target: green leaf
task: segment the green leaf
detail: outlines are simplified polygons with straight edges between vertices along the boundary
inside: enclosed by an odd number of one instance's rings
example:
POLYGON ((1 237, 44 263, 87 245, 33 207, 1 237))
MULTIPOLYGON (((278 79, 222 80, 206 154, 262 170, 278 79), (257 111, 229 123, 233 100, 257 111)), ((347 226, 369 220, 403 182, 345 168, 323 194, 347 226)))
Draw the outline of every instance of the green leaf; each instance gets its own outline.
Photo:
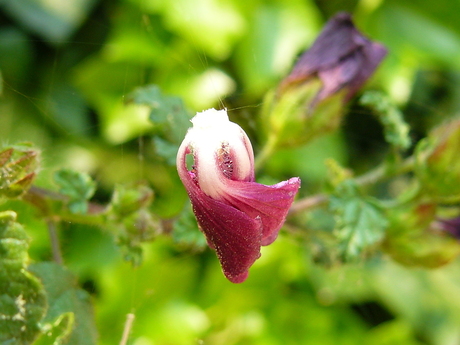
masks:
POLYGON ((149 118, 155 125, 164 126, 170 133, 166 136, 173 140, 181 141, 190 125, 190 117, 188 112, 185 107, 181 98, 174 96, 163 95, 158 86, 154 85, 150 85, 145 87, 136 89, 131 96, 135 104, 141 104, 149 106, 151 110, 149 118))
POLYGON ((161 230, 161 224, 156 216, 152 215, 146 208, 143 208, 127 216, 112 223, 111 228, 117 229, 118 233, 117 241, 123 252, 125 260, 130 262, 135 266, 139 266, 142 262, 142 254, 143 254, 141 245, 143 242, 152 241, 161 230))
POLYGON ((421 186, 421 191, 432 199, 438 202, 458 204, 460 197, 460 162, 458 154, 460 150, 460 119, 454 118, 431 131, 428 136, 418 143, 415 152, 415 176, 419 179, 421 186))
POLYGON ((92 7, 96 0, 66 0, 65 7, 59 1, 33 0, 4 0, 2 4, 5 11, 15 18, 25 26, 45 39, 58 43, 62 43, 76 30, 92 7))
POLYGON ((117 242, 123 252, 125 260, 130 262, 135 266, 139 266, 143 261, 141 243, 153 240, 160 231, 161 225, 159 219, 150 212, 148 208, 153 200, 153 191, 145 185, 141 184, 133 187, 117 185, 112 198, 110 206, 107 210, 107 216, 109 227, 117 236, 117 242))
POLYGON ((44 290, 39 280, 26 270, 26 263, 28 259, 27 251, 28 247, 28 239, 25 231, 21 225, 15 222, 17 214, 12 211, 5 211, 0 213, 0 344, 22 345, 31 344, 40 333, 40 322, 45 314, 46 310, 46 298, 44 290))
POLYGON ((31 185, 36 175, 36 171, 38 166, 39 155, 39 151, 33 147, 30 143, 21 143, 9 147, 0 152, 0 195, 6 196, 8 198, 15 198, 24 194, 31 185))
POLYGON ((87 292, 79 288, 77 281, 73 274, 63 267, 53 262, 41 262, 30 266, 30 270, 41 279, 47 294, 49 307, 44 319, 44 323, 51 323, 56 332, 60 329, 62 330, 61 337, 65 337, 69 327, 72 326, 72 332, 68 338, 67 345, 91 345, 97 343, 97 333, 90 296, 87 292), (72 316, 64 316, 70 312, 74 315, 75 321, 72 322, 72 316))
POLYGON ((111 211, 119 218, 123 218, 128 216, 140 210, 140 209, 148 207, 151 203, 154 195, 152 190, 145 185, 141 185, 143 184, 134 187, 130 187, 122 185, 116 185, 111 202, 111 211))
MULTIPOLYGON (((2 79, 4 78, 9 84, 13 82, 16 88, 17 82, 25 81, 30 72, 30 64, 33 58, 32 49, 33 44, 30 39, 23 31, 18 28, 10 26, 3 26, 0 30, 0 51, 2 51, 0 58, 0 65, 2 69, 2 79)), ((0 90, 0 96, 2 93, 0 88, 0 90)))
POLYGON ((74 171, 70 169, 61 169, 54 174, 54 180, 60 187, 59 192, 69 197, 68 207, 72 213, 83 214, 87 212, 88 208, 87 202, 93 195, 96 189, 96 184, 88 174, 74 171))
POLYGON ((43 334, 33 345, 54 345, 69 344, 68 340, 72 332, 74 325, 74 314, 71 312, 67 312, 58 317, 55 322, 46 324, 42 326, 42 330, 43 334))
POLYGON ((176 144, 171 143, 159 137, 154 137, 153 140, 155 147, 155 149, 158 154, 159 155, 165 159, 168 164, 172 166, 176 164, 176 158, 178 149, 178 145, 176 144))
POLYGON ((199 250, 204 248, 206 245, 206 241, 204 236, 198 228, 196 220, 191 207, 189 203, 180 214, 177 220, 174 222, 172 235, 175 242, 179 244, 184 246, 193 247, 199 250))
POLYGON ((407 149, 411 144, 409 133, 410 127, 404 120, 403 115, 395 105, 391 103, 391 102, 387 96, 380 92, 374 91, 369 91, 364 93, 360 100, 360 103, 373 109, 376 116, 384 128, 384 133, 386 141, 391 145, 399 149, 407 149))
POLYGON ((136 89, 131 96, 133 103, 145 105, 151 108, 149 117, 157 129, 157 133, 155 142, 158 154, 166 159, 169 163, 173 164, 176 162, 172 158, 172 152, 174 152, 174 156, 187 131, 190 126, 190 118, 189 114, 180 98, 173 96, 167 96, 162 94, 159 88, 155 85, 150 85, 145 87, 136 89))
POLYGON ((339 242, 339 248, 345 260, 352 260, 357 258, 373 245, 379 242, 383 237, 388 223, 376 201, 372 198, 360 195, 356 186, 352 181, 348 180, 339 186, 330 201, 330 208, 334 212, 336 220, 335 232, 339 242))

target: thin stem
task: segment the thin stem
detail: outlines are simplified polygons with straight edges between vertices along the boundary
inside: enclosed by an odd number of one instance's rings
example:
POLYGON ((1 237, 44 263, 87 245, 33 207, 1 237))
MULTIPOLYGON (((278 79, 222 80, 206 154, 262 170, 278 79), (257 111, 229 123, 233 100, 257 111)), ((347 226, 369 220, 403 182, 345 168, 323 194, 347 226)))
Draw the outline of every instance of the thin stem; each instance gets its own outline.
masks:
POLYGON ((262 149, 257 156, 255 160, 255 170, 258 170, 265 162, 274 152, 276 148, 276 137, 275 135, 271 135, 268 139, 264 146, 263 145, 262 149))
POLYGON ((319 206, 324 203, 328 201, 328 196, 324 194, 318 194, 316 195, 304 198, 299 200, 294 203, 293 204, 289 210, 289 215, 292 215, 305 210, 313 208, 319 206))
POLYGON ((396 169, 388 171, 386 164, 383 164, 368 172, 354 179, 356 183, 360 186, 364 186, 372 184, 377 182, 385 178, 396 176, 401 174, 406 173, 413 169, 415 161, 415 158, 412 156, 405 160, 401 162, 401 163, 396 169))
POLYGON ((63 265, 63 260, 58 236, 57 231, 56 223, 53 219, 48 219, 47 221, 48 231, 50 239, 53 258, 53 260, 57 263, 61 265, 63 265))
MULTIPOLYGON (((385 178, 396 176, 410 171, 414 168, 415 158, 412 156, 402 162, 396 169, 389 172, 385 164, 380 165, 367 173, 355 178, 356 184, 360 186, 366 186, 377 182, 385 178)), ((327 202, 329 197, 327 194, 318 194, 300 199, 293 203, 289 211, 289 215, 291 215, 317 207, 327 202)))
POLYGON ((131 332, 133 322, 135 318, 135 314, 131 313, 130 313, 128 314, 127 315, 126 321, 125 323, 121 341, 120 341, 119 345, 126 345, 129 338, 130 330, 131 332))

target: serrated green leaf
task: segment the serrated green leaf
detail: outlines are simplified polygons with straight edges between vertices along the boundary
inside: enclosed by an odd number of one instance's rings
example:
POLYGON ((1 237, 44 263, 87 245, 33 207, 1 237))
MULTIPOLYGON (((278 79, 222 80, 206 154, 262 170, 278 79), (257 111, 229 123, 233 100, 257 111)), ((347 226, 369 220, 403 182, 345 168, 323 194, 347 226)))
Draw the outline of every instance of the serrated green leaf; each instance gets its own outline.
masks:
POLYGON ((68 207, 72 213, 82 214, 86 213, 88 207, 87 202, 93 195, 96 189, 96 184, 88 174, 78 172, 68 169, 61 169, 54 174, 54 179, 60 188, 59 192, 69 197, 68 207))
POLYGON ((73 312, 69 312, 63 314, 56 319, 53 323, 48 323, 42 326, 42 330, 43 334, 41 336, 33 345, 55 345, 68 344, 68 340, 72 332, 74 326, 74 322, 75 318, 73 312))
POLYGON ((9 198, 15 198, 20 196, 26 192, 32 183, 36 175, 35 169, 37 169, 39 157, 39 151, 33 148, 32 144, 24 143, 9 147, 0 152, 0 194, 9 198))
POLYGON ((12 156, 14 151, 13 148, 10 148, 6 149, 1 152, 0 153, 0 166, 2 166, 8 162, 12 156))
POLYGON ((130 96, 134 103, 138 104, 147 105, 151 109, 149 117, 156 127, 157 131, 155 138, 162 139, 156 141, 157 154, 167 159, 168 163, 174 164, 176 162, 171 159, 172 152, 176 153, 179 146, 190 126, 190 116, 182 101, 179 97, 163 95, 160 90, 156 85, 150 85, 145 87, 136 89, 130 96))
MULTIPOLYGON (((30 270, 39 277, 43 284, 48 297, 48 301, 49 307, 43 322, 45 323, 55 323, 58 318, 67 313, 73 313, 75 318, 73 325, 72 332, 65 344, 70 345, 91 345, 97 343, 97 333, 90 296, 87 292, 79 288, 77 281, 73 274, 63 267, 53 262, 41 262, 30 266, 30 270)), ((70 319, 61 321, 69 323, 70 319)))
POLYGON ((21 225, 15 222, 16 218, 16 214, 11 211, 0 212, 0 344, 22 345, 31 344, 40 333, 40 323, 46 311, 46 298, 44 290, 39 280, 26 270, 28 242, 27 235, 21 225))
MULTIPOLYGON (((131 96, 134 103, 150 106, 151 110, 149 118, 156 125, 163 125, 176 130, 185 130, 189 127, 189 120, 190 118, 181 98, 174 96, 163 95, 158 86, 154 85, 150 85, 145 87, 139 88, 134 91, 131 96)), ((182 140, 182 135, 179 136, 182 140)), ((185 131, 183 133, 185 136, 185 131)))
POLYGON ((337 190, 337 194, 331 197, 330 206, 335 215, 336 221, 335 231, 339 244, 340 249, 345 260, 352 260, 357 258, 367 249, 378 242, 383 238, 388 222, 384 216, 382 211, 373 198, 361 196, 355 185, 349 181, 345 181, 337 190))
POLYGON ((375 113, 374 113, 384 128, 384 135, 387 142, 391 145, 399 149, 406 149, 410 147, 411 141, 409 134, 410 127, 404 120, 403 115, 397 107, 393 104, 391 102, 387 96, 380 92, 374 91, 369 91, 364 93, 360 100, 360 103, 373 109, 375 113))

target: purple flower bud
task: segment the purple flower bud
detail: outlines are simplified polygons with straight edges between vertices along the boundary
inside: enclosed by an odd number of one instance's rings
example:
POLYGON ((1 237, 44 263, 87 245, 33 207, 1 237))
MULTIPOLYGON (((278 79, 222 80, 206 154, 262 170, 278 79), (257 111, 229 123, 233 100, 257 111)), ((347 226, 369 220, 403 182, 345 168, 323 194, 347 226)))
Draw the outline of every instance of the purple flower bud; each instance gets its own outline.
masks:
POLYGON ((445 219, 439 219, 437 223, 442 230, 446 231, 456 238, 460 240, 460 217, 455 217, 457 218, 445 219))
POLYGON ((344 88, 348 89, 344 100, 347 101, 351 98, 372 74, 388 51, 383 45, 370 41, 356 29, 349 13, 339 13, 329 20, 309 50, 301 56, 290 74, 286 77, 281 86, 283 88, 300 83, 304 83, 317 76, 322 82, 322 87, 311 104, 311 108, 317 103, 344 88))
POLYGON ((180 178, 188 192, 199 227, 206 237, 209 246, 216 251, 225 275, 232 283, 241 283, 247 278, 249 268, 260 256, 260 246, 272 243, 276 238, 300 185, 300 178, 293 178, 271 186, 254 183, 254 158, 251 144, 245 132, 236 124, 229 121, 225 110, 210 109, 197 114, 192 120, 193 126, 189 130, 179 149, 177 157, 177 167, 180 178), (188 170, 186 159, 189 154, 193 157, 194 165, 188 170))

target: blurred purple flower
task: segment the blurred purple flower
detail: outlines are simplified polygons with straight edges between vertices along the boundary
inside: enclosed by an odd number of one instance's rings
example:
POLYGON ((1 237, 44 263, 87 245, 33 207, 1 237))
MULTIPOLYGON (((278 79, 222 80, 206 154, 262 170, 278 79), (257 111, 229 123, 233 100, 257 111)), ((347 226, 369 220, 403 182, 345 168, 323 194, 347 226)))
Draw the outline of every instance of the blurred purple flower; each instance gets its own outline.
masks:
POLYGON ((366 81, 372 74, 388 51, 383 45, 373 42, 368 39, 356 29, 349 13, 339 13, 329 20, 311 47, 301 56, 291 72, 284 80, 281 85, 282 88, 306 82, 316 77, 322 81, 322 87, 311 104, 311 108, 322 100, 336 93, 343 88, 347 89, 344 101, 348 101, 366 81))
POLYGON ((232 283, 241 283, 247 278, 249 268, 260 256, 260 246, 272 243, 276 238, 300 185, 300 178, 293 178, 271 186, 254 183, 254 160, 252 146, 245 132, 236 124, 229 121, 226 111, 210 109, 196 115, 192 120, 193 126, 188 132, 178 151, 177 160, 178 173, 189 195, 200 230, 205 234, 209 246, 216 251, 225 275, 232 283), (189 171, 186 160, 189 153, 193 156, 194 164, 189 171))
POLYGON ((446 231, 458 239, 460 239, 460 217, 455 217, 457 218, 445 219, 439 219, 437 223, 439 223, 438 224, 442 230, 446 231))

